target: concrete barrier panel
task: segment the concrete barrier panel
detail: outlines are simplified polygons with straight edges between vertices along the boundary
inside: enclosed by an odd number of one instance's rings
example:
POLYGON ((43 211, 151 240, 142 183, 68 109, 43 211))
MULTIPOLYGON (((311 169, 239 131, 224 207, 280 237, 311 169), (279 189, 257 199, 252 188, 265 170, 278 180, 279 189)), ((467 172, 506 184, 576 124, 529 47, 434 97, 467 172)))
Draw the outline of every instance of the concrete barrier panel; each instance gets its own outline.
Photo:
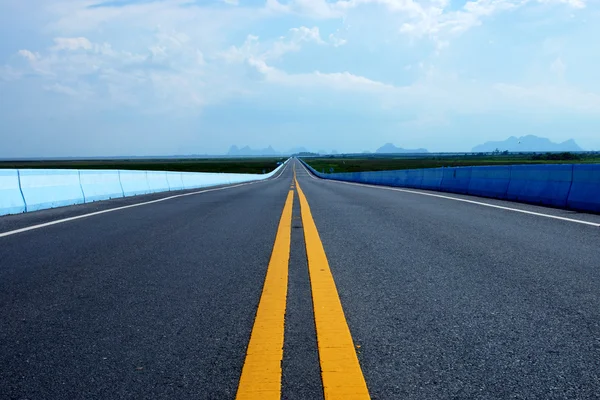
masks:
POLYGON ((194 189, 200 187, 199 178, 198 176, 199 174, 187 172, 182 172, 181 175, 182 180, 184 188, 184 189, 188 190, 189 189, 194 189))
POLYGON ((440 190, 448 192, 455 193, 467 194, 470 182, 472 170, 472 167, 454 167, 452 168, 443 168, 443 178, 441 183, 440 190))
POLYGON ((222 182, 225 184, 236 184, 243 183, 244 177, 242 174, 226 174, 228 175, 222 174, 224 175, 220 175, 217 181, 218 182, 222 182))
POLYGON ((196 189, 213 186, 229 184, 231 178, 227 175, 234 175, 232 174, 210 173, 182 173, 182 178, 184 185, 185 189, 196 189))
POLYGON ((169 191, 170 189, 167 178, 166 172, 162 171, 146 171, 146 177, 148 184, 148 186, 150 193, 169 191))
POLYGON ((424 170, 422 169, 414 169, 412 170, 407 170, 406 174, 406 187, 413 188, 421 189, 422 187, 422 183, 424 174, 424 170))
POLYGON ((398 181, 399 175, 397 170, 392 170, 388 171, 383 171, 373 172, 373 175, 377 177, 377 185, 394 186, 398 186, 398 181))
POLYGON ((124 196, 130 196, 146 194, 151 193, 148 184, 146 175, 146 171, 136 171, 120 170, 119 173, 120 180, 123 190, 124 196))
POLYGON ((80 170, 80 181, 86 203, 96 201, 124 197, 121 185, 119 178, 119 174, 117 170, 80 170))
POLYGON ((84 203, 84 197, 80 183, 78 170, 65 170, 23 169, 19 170, 21 181, 21 187, 27 208, 27 211, 31 211, 84 203))
POLYGON ((573 165, 573 179, 567 206, 572 209, 596 212, 600 212, 600 165, 597 164, 593 165, 573 165))
POLYGON ((381 172, 368 171, 366 172, 362 172, 340 173, 337 175, 341 176, 345 181, 376 185, 382 185, 385 180, 385 174, 381 172))
POLYGON ((433 168, 429 169, 423 169, 423 176, 421 186, 422 189, 433 190, 440 190, 442 182, 444 172, 444 168, 433 168))
POLYGON ((511 174, 511 170, 510 166, 483 166, 472 168, 471 178, 468 189, 468 194, 472 195, 503 199, 506 198, 506 195, 510 181, 511 174))
POLYGON ((184 187, 182 179, 182 174, 179 172, 173 172, 169 171, 168 173, 167 171, 167 180, 169 187, 171 191, 176 190, 180 190, 184 189, 184 187))
POLYGON ((558 207, 566 207, 573 176, 573 165, 520 165, 511 167, 511 178, 506 198, 510 200, 525 202, 535 204, 551 205, 558 207))
POLYGON ((15 214, 22 213, 26 211, 24 200, 20 190, 18 170, 14 169, 2 169, 0 172, 0 215, 15 214))
POLYGON ((407 185, 408 178, 408 174, 406 170, 397 170, 393 171, 393 177, 392 186, 399 187, 406 187, 407 185))

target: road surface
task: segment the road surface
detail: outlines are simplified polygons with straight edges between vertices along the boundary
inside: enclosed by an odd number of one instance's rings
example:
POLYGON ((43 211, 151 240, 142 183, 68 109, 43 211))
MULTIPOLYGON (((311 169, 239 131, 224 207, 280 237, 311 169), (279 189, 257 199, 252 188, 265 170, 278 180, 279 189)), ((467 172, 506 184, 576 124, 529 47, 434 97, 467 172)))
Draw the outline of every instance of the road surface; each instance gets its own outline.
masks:
POLYGON ((68 218, 169 197, 159 194, 0 218, 0 399, 221 399, 248 398, 317 399, 329 398, 424 399, 600 399, 600 216, 458 195, 443 195, 422 191, 405 191, 320 180, 310 176, 297 160, 292 160, 280 176, 267 181, 187 195, 62 222, 68 218), (264 389, 275 381, 281 392, 264 389))

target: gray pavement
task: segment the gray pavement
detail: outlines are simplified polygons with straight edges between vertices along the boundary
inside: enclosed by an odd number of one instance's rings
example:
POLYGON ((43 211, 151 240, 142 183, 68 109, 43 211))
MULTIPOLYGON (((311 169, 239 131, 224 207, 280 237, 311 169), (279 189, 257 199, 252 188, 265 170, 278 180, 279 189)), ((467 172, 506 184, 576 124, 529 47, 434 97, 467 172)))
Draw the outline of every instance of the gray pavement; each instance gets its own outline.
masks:
MULTIPOLYGON (((359 357, 373 399, 594 399, 600 396, 600 228, 420 195, 310 179, 302 169, 298 178, 308 199, 331 266, 354 340, 360 346, 359 357)), ((559 215, 563 211, 535 207, 535 211, 559 215)), ((569 215, 573 218, 594 219, 598 216, 569 215)), ((523 208, 520 204, 510 203, 512 207, 523 208)))
MULTIPOLYGON (((294 162, 328 257, 371 396, 378 399, 600 399, 600 228, 410 193, 341 184, 310 178, 298 162, 294 162)), ((278 179, 131 208, 0 238, 0 399, 234 399, 235 393, 284 202, 292 179, 291 165, 278 179)), ((292 399, 322 399, 307 263, 296 195, 293 225, 281 398, 292 399)), ((153 195, 0 218, 0 232, 167 195, 153 195)), ((561 210, 504 202, 500 204, 555 215, 567 215, 561 210)), ((598 222, 600 216, 569 213, 569 218, 598 222)))

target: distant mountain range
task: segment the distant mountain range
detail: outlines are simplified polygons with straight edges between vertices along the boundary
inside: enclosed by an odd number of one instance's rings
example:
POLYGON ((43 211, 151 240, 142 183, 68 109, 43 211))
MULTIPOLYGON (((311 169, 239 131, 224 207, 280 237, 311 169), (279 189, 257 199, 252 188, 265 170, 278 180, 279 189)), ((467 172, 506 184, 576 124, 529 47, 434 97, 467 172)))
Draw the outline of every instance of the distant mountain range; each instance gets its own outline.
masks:
POLYGON ((574 152, 585 151, 572 139, 568 140, 562 143, 555 143, 548 139, 532 135, 528 135, 519 138, 512 136, 503 141, 492 141, 476 146, 471 150, 476 153, 481 152, 492 152, 496 150, 514 152, 574 152))
POLYGON ((229 156, 277 156, 281 154, 276 151, 270 146, 264 149, 253 149, 247 146, 240 148, 234 145, 230 147, 230 148, 227 154, 229 156))
POLYGON ((412 153, 410 154, 419 153, 428 153, 428 150, 423 148, 415 149, 405 149, 398 147, 391 143, 388 143, 376 150, 377 155, 378 154, 385 154, 412 153))
MULTIPOLYGON (((304 147, 296 147, 291 149, 286 152, 279 152, 275 150, 272 146, 262 149, 252 149, 251 147, 247 146, 240 148, 238 146, 232 145, 226 155, 234 157, 249 156, 281 156, 304 153, 310 153, 310 151, 304 147)), ((337 154, 337 152, 333 149, 331 153, 323 151, 319 154, 337 154)))

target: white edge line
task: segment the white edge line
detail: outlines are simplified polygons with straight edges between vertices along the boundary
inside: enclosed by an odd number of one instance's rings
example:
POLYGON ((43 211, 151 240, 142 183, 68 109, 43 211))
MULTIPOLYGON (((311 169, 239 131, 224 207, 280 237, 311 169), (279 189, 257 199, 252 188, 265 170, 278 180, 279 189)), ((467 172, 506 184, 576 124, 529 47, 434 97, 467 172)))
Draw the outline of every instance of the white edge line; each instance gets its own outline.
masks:
POLYGON ((543 217, 581 224, 597 227, 600 227, 600 224, 586 221, 551 215, 513 208, 496 205, 487 203, 441 195, 391 187, 366 184, 342 181, 331 179, 325 179, 316 177, 301 163, 302 167, 304 168, 308 175, 314 179, 343 184, 394 191, 420 195, 439 198, 484 206, 498 209, 543 217))
POLYGON ((289 166, 289 161, 276 177, 272 177, 267 179, 254 181, 235 185, 203 190, 195 192, 188 193, 171 196, 150 201, 123 206, 104 210, 86 214, 71 217, 40 224, 18 229, 11 231, 0 233, 0 238, 50 226, 58 224, 103 214, 116 211, 142 206, 157 203, 176 198, 177 198, 211 192, 224 190, 260 183, 276 180, 280 178, 283 173, 289 166))

